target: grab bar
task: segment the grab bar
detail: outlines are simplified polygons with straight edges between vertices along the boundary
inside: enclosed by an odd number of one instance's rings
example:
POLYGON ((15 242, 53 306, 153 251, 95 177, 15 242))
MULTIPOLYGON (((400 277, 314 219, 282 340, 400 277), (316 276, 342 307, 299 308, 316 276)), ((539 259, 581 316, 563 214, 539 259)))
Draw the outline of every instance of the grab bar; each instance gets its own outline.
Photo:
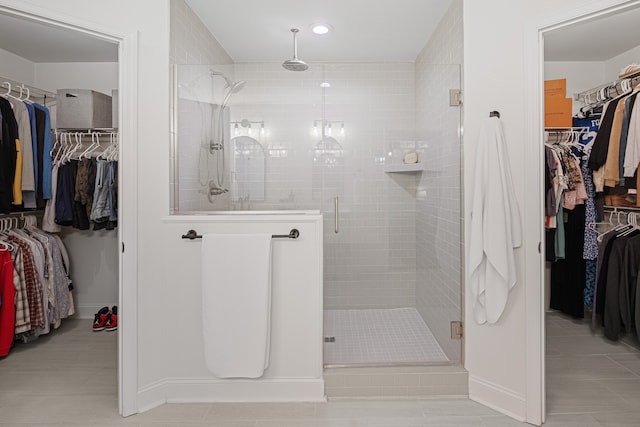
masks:
MULTIPOLYGON (((298 238, 300 234, 299 230, 294 228, 290 230, 289 234, 283 235, 273 235, 270 237, 275 238, 281 238, 296 239, 298 238)), ((202 235, 199 235, 195 230, 191 229, 186 234, 182 235, 182 239, 187 239, 192 240, 202 238, 202 235)))

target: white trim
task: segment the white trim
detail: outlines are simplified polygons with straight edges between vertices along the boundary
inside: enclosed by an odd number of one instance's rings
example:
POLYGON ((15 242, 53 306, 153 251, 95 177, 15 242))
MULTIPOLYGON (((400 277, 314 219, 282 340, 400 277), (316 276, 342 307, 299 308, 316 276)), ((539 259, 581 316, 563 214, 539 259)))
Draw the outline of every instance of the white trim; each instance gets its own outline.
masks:
POLYGON ((129 237, 126 258, 121 251, 119 262, 119 304, 121 313, 126 306, 126 316, 119 317, 118 380, 118 398, 120 415, 127 416, 137 412, 137 280, 137 235, 127 230, 136 230, 137 212, 137 178, 136 167, 138 159, 137 154, 138 118, 138 33, 127 35, 113 29, 106 29, 87 22, 18 0, 0 0, 0 12, 13 16, 92 36, 108 42, 119 44, 119 115, 121 148, 120 161, 125 160, 124 167, 120 166, 119 203, 121 207, 118 230, 120 248, 125 231, 129 237), (127 182, 126 186, 120 183, 127 182))
POLYGON ((138 412, 137 398, 138 358, 137 346, 138 324, 137 320, 138 304, 137 298, 138 256, 138 236, 137 229, 138 207, 138 81, 138 33, 132 33, 124 38, 120 44, 119 57, 119 115, 118 119, 120 136, 119 183, 119 247, 119 306, 122 314, 119 318, 119 355, 118 364, 119 386, 119 410, 121 415, 128 416, 138 412))
POLYGON ((209 379, 185 378, 168 378, 141 388, 139 392, 139 412, 144 412, 166 403, 241 402, 325 402, 326 398, 324 394, 324 380, 315 378, 303 379, 267 379, 251 380, 239 379, 221 380, 213 378, 209 379))
POLYGON ((525 117, 526 129, 525 158, 537 160, 533 162, 525 162, 525 194, 533 194, 537 197, 524 197, 524 251, 526 312, 525 351, 526 356, 525 367, 525 391, 526 395, 525 422, 540 426, 544 420, 545 408, 545 370, 544 299, 544 199, 542 183, 542 161, 544 153, 542 138, 544 112, 541 95, 543 91, 543 65, 539 58, 544 55, 541 37, 537 30, 528 29, 525 39, 525 52, 535 52, 536 56, 530 55, 525 56, 525 78, 526 86, 525 117))
POLYGON ((120 43, 126 35, 116 30, 108 29, 98 26, 93 23, 90 28, 86 22, 70 16, 57 13, 49 9, 36 6, 32 4, 25 4, 25 2, 20 0, 1 0, 0 11, 5 14, 31 21, 41 23, 59 28, 77 32, 92 36, 108 42, 116 43, 120 43))
POLYGON ((470 399, 511 417, 522 422, 526 422, 526 415, 527 399, 522 395, 512 390, 503 387, 490 381, 469 374, 469 397, 470 399))

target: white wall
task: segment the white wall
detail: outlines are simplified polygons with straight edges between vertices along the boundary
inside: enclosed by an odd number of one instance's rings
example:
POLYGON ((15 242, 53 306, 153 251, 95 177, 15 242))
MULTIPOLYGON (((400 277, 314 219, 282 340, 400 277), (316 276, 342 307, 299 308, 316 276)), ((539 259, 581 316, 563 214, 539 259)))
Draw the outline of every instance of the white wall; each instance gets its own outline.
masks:
POLYGON ((170 0, 170 16, 171 24, 170 31, 171 35, 170 40, 170 60, 172 64, 228 64, 233 63, 232 59, 223 48, 184 0, 170 0))
POLYGON ((617 79, 624 67, 633 63, 640 65, 640 45, 629 50, 606 61, 605 62, 605 69, 606 81, 602 82, 607 84, 607 81, 617 79))
MULTIPOLYGON (((573 95, 603 84, 607 81, 606 72, 605 70, 606 66, 605 62, 597 61, 583 61, 585 62, 569 61, 564 62, 558 61, 550 61, 544 63, 544 79, 549 80, 566 78, 566 98, 573 98, 573 95)), ((573 104, 573 114, 579 113, 579 108, 584 105, 574 99, 573 104)))
MULTIPOLYGON (((34 85, 35 81, 35 76, 34 63, 10 52, 0 48, 0 61, 1 67, 0 78, 5 78, 29 85, 34 85)), ((2 42, 0 40, 0 47, 2 46, 2 42)), ((6 85, 1 87, 6 88, 6 85)))
MULTIPOLYGON (((481 2, 464 0, 464 20, 465 154, 464 170, 466 187, 470 189, 475 170, 474 163, 476 146, 481 123, 491 110, 500 110, 504 125, 515 189, 521 209, 525 239, 521 249, 516 250, 517 283, 510 293, 507 307, 500 320, 494 325, 477 325, 472 320, 470 293, 466 297, 465 366, 470 372, 470 396, 506 412, 519 419, 537 423, 541 421, 540 404, 530 404, 540 400, 535 379, 527 377, 527 368, 535 372, 540 368, 538 354, 528 354, 527 350, 540 344, 541 337, 535 333, 542 310, 540 285, 542 265, 537 246, 542 238, 541 149, 536 120, 541 109, 540 105, 542 89, 538 81, 538 52, 537 35, 538 29, 564 21, 578 14, 623 3, 619 1, 584 2, 577 0, 559 2, 548 0, 533 2, 515 2, 507 0, 489 0, 481 2)), ((469 191, 465 195, 465 217, 468 221, 471 195, 469 191)))
POLYGON ((35 63, 35 84, 40 88, 54 92, 58 89, 91 89, 111 96, 112 90, 118 88, 118 62, 102 62, 98 63, 84 62, 74 62, 72 63, 35 63))
POLYGON ((416 265, 417 269, 416 304, 418 310, 450 360, 461 361, 461 340, 451 340, 449 322, 462 319, 461 250, 461 200, 462 196, 461 173, 461 107, 449 107, 449 89, 461 89, 461 68, 463 52, 462 0, 454 1, 434 32, 431 38, 416 59, 415 67, 416 81, 416 136, 422 159, 428 170, 419 175, 419 192, 416 203, 416 265))

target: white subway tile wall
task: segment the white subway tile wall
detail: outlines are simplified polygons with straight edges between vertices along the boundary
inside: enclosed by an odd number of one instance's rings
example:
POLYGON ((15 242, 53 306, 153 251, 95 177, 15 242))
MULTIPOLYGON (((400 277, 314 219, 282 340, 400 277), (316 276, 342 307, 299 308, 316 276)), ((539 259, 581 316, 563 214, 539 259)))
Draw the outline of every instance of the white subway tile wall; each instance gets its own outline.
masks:
POLYGON ((171 64, 229 64, 233 62, 232 58, 228 54, 184 0, 172 0, 170 3, 171 7, 170 38, 170 60, 171 64))
MULTIPOLYGON (((252 126, 252 136, 261 143, 265 151, 265 187, 264 200, 242 200, 242 207, 249 210, 298 209, 319 209, 324 213, 325 309, 415 307, 415 177, 393 177, 383 172, 383 165, 393 159, 388 154, 395 145, 413 145, 414 113, 414 66, 411 62, 375 63, 311 63, 308 71, 300 73, 284 70, 279 63, 235 63, 235 79, 247 81, 244 89, 231 98, 231 121, 264 122, 264 135, 252 126), (339 199, 339 233, 335 234, 334 211, 335 196, 339 199), (322 117, 326 120, 325 135, 335 139, 322 141, 322 117), (321 88, 323 82, 329 83, 331 87, 321 88)), ((232 209, 240 209, 240 202, 232 195, 232 209)), ((246 135, 249 129, 240 127, 239 134, 246 135)))
MULTIPOLYGON (((214 81, 208 73, 214 64, 216 71, 222 71, 232 79, 233 75, 232 59, 205 26, 184 0, 171 0, 170 42, 170 64, 204 65, 200 67, 186 67, 180 68, 179 80, 181 84, 180 97, 198 101, 211 103, 220 98, 225 81, 214 81)), ((228 210, 230 195, 224 195, 215 199, 213 204, 209 203, 207 196, 208 178, 206 171, 207 162, 213 162, 214 158, 204 151, 203 142, 210 132, 206 126, 210 121, 206 117, 206 110, 203 106, 180 104, 182 108, 195 115, 187 119, 190 123, 178 123, 184 134, 179 141, 177 153, 172 152, 170 165, 178 164, 178 175, 171 178, 171 203, 172 209, 176 204, 173 190, 177 179, 179 184, 178 199, 178 211, 219 210, 228 210)))
POLYGON ((463 58, 462 0, 455 0, 416 61, 416 127, 419 150, 428 170, 423 173, 419 183, 416 211, 416 238, 417 290, 416 307, 450 360, 461 360, 461 341, 450 339, 450 321, 461 319, 462 282, 462 253, 461 224, 463 219, 461 209, 462 188, 461 183, 461 156, 462 148, 460 131, 461 107, 449 107, 449 89, 461 89, 461 66, 463 58))

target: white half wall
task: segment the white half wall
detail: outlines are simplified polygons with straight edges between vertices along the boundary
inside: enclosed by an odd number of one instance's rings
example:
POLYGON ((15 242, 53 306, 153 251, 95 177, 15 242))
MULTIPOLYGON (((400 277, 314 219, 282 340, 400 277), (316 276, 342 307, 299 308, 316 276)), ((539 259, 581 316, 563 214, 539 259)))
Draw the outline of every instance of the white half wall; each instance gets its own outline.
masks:
POLYGON ((151 333, 164 340, 171 336, 170 343, 163 350, 167 361, 163 371, 164 378, 141 389, 139 399, 141 411, 166 402, 209 402, 250 401, 263 402, 286 401, 324 401, 324 382, 322 378, 323 280, 322 216, 316 213, 271 215, 190 215, 165 217, 162 223, 164 229, 162 247, 171 249, 170 268, 162 268, 165 275, 164 282, 172 296, 170 318, 180 320, 167 322, 151 333), (219 379, 209 372, 205 364, 202 320, 201 239, 189 240, 180 237, 192 228, 199 234, 212 233, 260 233, 286 235, 293 227, 301 232, 299 239, 272 239, 272 291, 270 364, 262 377, 254 380, 219 379))

